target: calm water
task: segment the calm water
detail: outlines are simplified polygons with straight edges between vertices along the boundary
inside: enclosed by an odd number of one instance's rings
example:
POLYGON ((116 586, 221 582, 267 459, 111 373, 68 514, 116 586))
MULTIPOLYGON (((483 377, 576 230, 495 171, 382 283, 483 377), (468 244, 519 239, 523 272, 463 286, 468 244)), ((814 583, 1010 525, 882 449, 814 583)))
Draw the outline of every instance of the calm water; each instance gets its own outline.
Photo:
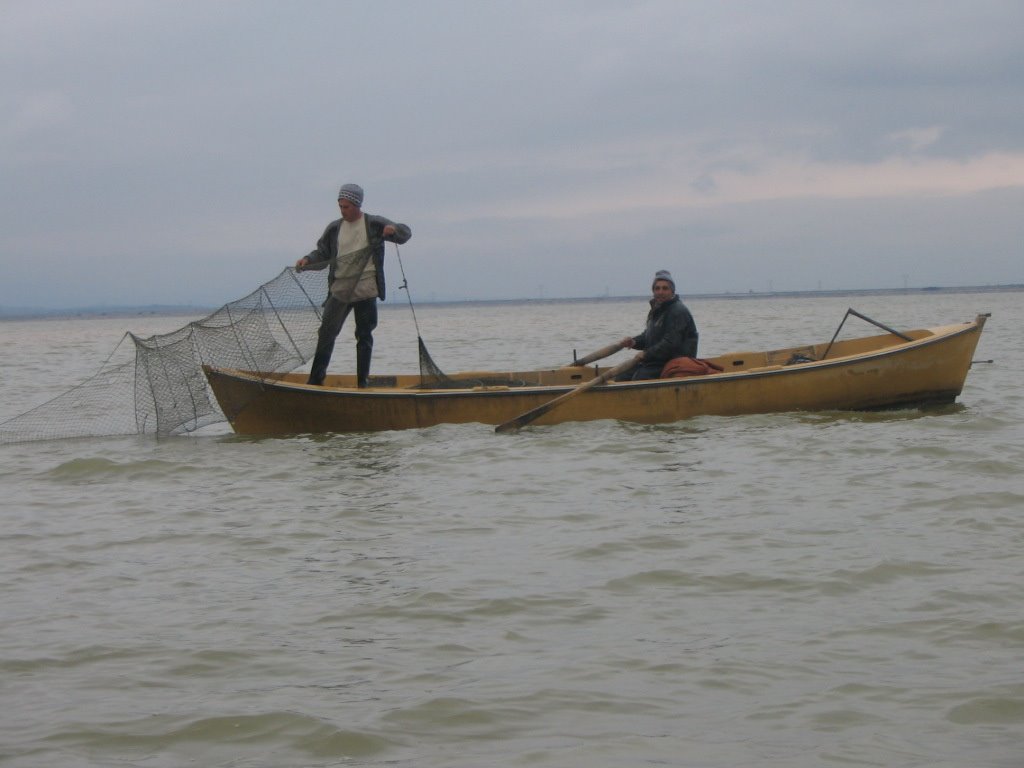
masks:
MULTIPOLYGON (((828 340, 849 304, 891 326, 914 327, 959 322, 992 311, 974 367, 959 405, 928 413, 810 414, 709 418, 656 427, 607 422, 534 428, 502 437, 480 424, 368 435, 243 440, 224 431, 171 439, 128 437, 0 446, 0 585, 0 764, 12 766, 501 766, 616 767, 1021 766, 1024 762, 1024 385, 1024 301, 1014 293, 819 299, 693 300, 703 355, 828 340)), ((566 304, 417 307, 420 332, 443 369, 556 365, 641 329, 642 300, 566 304)), ((175 329, 182 318, 12 322, 0 323, 0 421, 40 403, 97 370, 127 329, 143 335, 175 329)), ((407 308, 394 302, 382 315, 375 372, 416 370, 416 335, 407 308)), ((336 369, 351 370, 354 354, 347 329, 336 356, 336 369)))

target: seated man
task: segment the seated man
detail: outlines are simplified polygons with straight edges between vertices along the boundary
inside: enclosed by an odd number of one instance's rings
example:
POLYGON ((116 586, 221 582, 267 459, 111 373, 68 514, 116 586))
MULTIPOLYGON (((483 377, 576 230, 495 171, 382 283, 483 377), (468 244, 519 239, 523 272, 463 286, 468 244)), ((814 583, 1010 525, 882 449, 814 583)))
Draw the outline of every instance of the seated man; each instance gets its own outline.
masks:
POLYGON ((664 366, 669 360, 679 357, 697 357, 698 333, 691 313, 675 293, 675 284, 668 270, 661 270, 656 273, 652 286, 653 297, 650 302, 651 307, 644 331, 635 337, 625 337, 621 342, 623 347, 642 350, 641 362, 634 368, 619 377, 619 381, 654 379, 659 377, 664 366))

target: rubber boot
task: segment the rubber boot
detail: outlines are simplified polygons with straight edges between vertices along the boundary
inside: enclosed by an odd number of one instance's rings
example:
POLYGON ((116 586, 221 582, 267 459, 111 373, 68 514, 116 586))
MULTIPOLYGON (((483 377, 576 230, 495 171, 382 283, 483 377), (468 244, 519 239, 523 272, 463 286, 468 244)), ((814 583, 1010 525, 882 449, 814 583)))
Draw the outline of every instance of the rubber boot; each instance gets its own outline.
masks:
POLYGON ((368 380, 372 353, 372 349, 361 348, 357 347, 357 386, 360 388, 366 388, 368 385, 368 380))
POLYGON ((314 357, 308 379, 307 384, 320 386, 324 381, 330 357, 330 351, 324 354, 318 349, 317 353, 314 357))

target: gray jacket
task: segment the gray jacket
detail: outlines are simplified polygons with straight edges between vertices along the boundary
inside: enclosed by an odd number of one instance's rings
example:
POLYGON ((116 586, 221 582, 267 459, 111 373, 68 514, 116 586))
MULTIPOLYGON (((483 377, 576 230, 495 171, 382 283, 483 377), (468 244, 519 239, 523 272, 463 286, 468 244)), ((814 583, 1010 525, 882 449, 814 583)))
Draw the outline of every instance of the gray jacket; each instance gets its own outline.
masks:
MULTIPOLYGON (((407 225, 391 221, 385 217, 364 213, 363 217, 367 230, 367 236, 375 267, 378 296, 381 300, 385 300, 385 284, 384 267, 385 241, 390 241, 400 245, 408 241, 411 236, 411 230, 407 225), (383 230, 388 224, 396 227, 396 232, 393 236, 384 237, 383 230)), ((305 269, 323 269, 329 266, 328 285, 333 282, 337 259, 338 232, 343 220, 339 218, 328 225, 318 242, 316 248, 307 255, 308 264, 305 269)))

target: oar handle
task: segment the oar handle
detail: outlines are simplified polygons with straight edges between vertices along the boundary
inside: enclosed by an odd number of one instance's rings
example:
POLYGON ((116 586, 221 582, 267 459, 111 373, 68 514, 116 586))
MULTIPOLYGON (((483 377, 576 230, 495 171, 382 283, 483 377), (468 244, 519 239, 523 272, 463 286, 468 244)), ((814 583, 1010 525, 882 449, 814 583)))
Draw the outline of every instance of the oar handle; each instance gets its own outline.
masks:
POLYGON ((503 433, 517 431, 568 400, 629 370, 636 366, 642 358, 642 354, 638 354, 632 358, 579 385, 570 391, 559 396, 496 427, 494 432, 503 433))
POLYGON ((571 367, 575 366, 580 367, 585 366, 592 362, 602 359, 611 355, 623 348, 621 341, 609 345, 574 361, 563 367, 571 367))

